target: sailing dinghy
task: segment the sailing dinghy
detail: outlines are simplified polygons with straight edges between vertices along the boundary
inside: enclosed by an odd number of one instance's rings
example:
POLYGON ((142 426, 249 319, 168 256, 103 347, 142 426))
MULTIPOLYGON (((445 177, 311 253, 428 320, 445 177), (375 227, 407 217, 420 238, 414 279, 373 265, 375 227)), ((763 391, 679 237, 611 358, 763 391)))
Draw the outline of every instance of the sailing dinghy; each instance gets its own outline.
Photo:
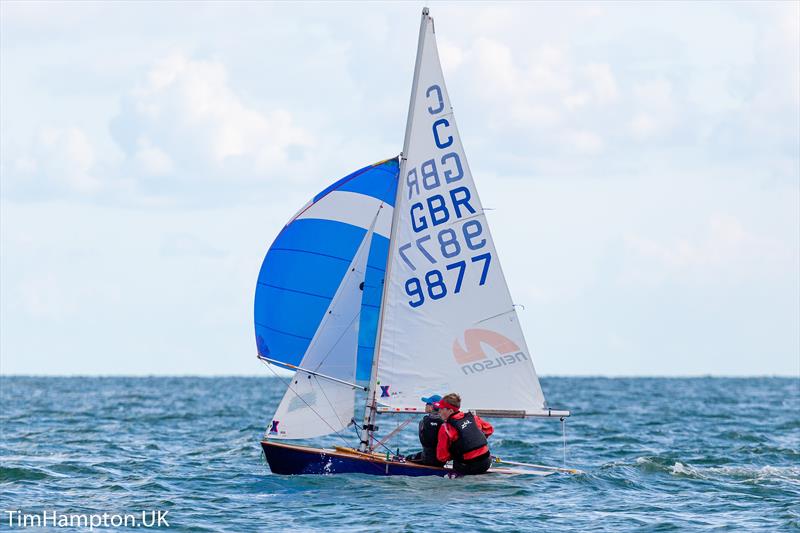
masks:
MULTIPOLYGON (((363 168, 343 178, 317 195, 286 224, 268 251, 260 271, 255 296, 255 330, 259 358, 269 366, 294 371, 261 445, 273 474, 325 474, 360 473, 381 475, 450 476, 452 469, 413 464, 391 453, 378 453, 377 415, 423 413, 420 397, 453 391, 462 396, 462 409, 487 417, 554 417, 563 421, 570 411, 548 408, 522 331, 457 130, 438 55, 433 22, 426 7, 422 13, 415 69, 402 155, 363 168), (317 448, 284 442, 335 434, 347 441, 351 425, 359 437, 358 447, 317 448), (357 391, 366 391, 363 417, 355 414, 357 391)), ((545 475, 569 469, 505 462, 526 469, 498 467, 499 461, 487 473, 545 475)))

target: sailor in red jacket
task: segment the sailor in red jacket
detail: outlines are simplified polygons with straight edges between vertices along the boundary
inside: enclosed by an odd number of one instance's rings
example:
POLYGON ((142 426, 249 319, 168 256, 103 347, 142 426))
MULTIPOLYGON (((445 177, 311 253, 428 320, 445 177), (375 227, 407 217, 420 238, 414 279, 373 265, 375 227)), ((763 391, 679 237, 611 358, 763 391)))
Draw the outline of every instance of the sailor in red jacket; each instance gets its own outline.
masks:
POLYGON ((493 432, 493 427, 488 422, 484 421, 475 414, 460 412, 461 400, 459 394, 449 393, 433 405, 439 409, 440 416, 445 422, 439 430, 436 454, 439 461, 446 462, 452 458, 454 471, 463 475, 481 474, 487 471, 491 463, 491 457, 487 439, 493 432))

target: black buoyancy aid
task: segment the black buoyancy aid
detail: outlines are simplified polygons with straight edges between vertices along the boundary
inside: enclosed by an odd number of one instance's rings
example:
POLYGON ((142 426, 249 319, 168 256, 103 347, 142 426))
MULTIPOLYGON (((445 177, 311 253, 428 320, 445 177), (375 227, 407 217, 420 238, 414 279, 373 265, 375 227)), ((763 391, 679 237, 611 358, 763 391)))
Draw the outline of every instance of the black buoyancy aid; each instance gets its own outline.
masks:
POLYGON ((435 458, 435 451, 438 441, 438 433, 443 421, 439 416, 433 416, 428 414, 419 422, 419 439, 423 448, 433 449, 435 458))
POLYGON ((451 446, 451 454, 455 461, 464 462, 463 455, 471 451, 476 450, 488 444, 486 437, 483 432, 479 427, 471 413, 464 413, 463 417, 457 419, 449 418, 446 422, 458 433, 458 438, 451 446))

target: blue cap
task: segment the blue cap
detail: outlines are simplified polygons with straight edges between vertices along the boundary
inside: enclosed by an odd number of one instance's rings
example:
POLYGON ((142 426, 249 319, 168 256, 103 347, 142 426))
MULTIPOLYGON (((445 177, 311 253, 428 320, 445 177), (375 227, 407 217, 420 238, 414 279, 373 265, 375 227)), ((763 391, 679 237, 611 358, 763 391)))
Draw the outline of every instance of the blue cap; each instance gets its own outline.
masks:
POLYGON ((441 400, 442 398, 439 394, 434 394, 429 397, 422 397, 420 400, 426 404, 432 404, 441 400))

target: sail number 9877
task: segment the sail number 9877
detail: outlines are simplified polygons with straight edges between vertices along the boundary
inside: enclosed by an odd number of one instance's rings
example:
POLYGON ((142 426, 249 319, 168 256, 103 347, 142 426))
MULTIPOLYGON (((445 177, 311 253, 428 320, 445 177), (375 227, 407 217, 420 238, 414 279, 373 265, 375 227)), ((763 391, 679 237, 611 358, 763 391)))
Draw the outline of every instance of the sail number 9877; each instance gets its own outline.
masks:
MULTIPOLYGON (((408 303, 412 307, 418 307, 424 304, 426 297, 432 300, 438 300, 447 296, 448 288, 441 270, 433 269, 426 273, 422 279, 415 277, 409 278, 405 283, 405 289, 408 296, 412 298, 408 303)), ((453 295, 461 291, 463 279, 468 263, 464 260, 445 265, 446 271, 456 271, 455 286, 451 286, 453 295)), ((491 253, 484 253, 469 258, 472 264, 480 263, 481 271, 479 285, 485 285, 491 259, 491 253)))

